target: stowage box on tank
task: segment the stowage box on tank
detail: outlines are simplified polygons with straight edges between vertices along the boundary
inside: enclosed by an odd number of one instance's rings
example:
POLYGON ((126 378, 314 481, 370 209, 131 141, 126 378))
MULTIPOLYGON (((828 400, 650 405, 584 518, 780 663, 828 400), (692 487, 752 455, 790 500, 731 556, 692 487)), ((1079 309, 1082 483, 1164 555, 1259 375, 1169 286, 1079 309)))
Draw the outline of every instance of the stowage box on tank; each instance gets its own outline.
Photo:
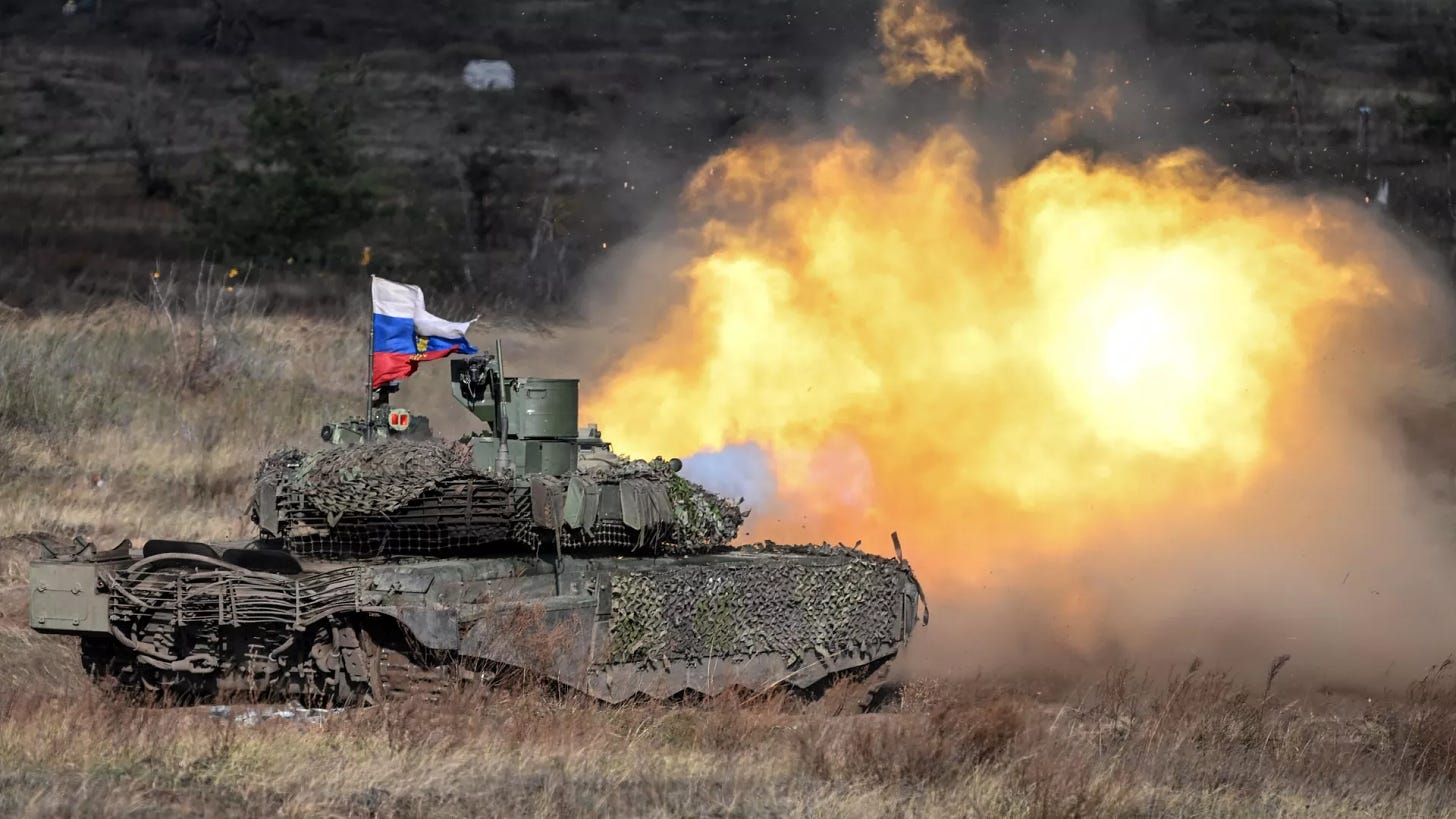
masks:
POLYGON ((464 677, 487 681, 508 670, 527 670, 607 701, 787 685, 814 692, 839 675, 868 677, 899 653, 924 610, 919 585, 904 559, 881 557, 843 546, 732 545, 745 515, 738 505, 680 477, 676 460, 633 461, 615 455, 594 427, 578 427, 576 380, 505 377, 499 354, 451 361, 452 392, 482 422, 481 430, 451 442, 428 437, 428 421, 378 401, 369 418, 327 425, 321 435, 330 445, 314 451, 283 450, 264 459, 257 473, 251 511, 260 533, 250 541, 224 544, 152 540, 141 548, 57 550, 30 565, 30 624, 36 631, 79 635, 83 663, 94 676, 127 690, 203 699, 225 691, 339 704, 367 703, 410 693, 436 693, 464 677))

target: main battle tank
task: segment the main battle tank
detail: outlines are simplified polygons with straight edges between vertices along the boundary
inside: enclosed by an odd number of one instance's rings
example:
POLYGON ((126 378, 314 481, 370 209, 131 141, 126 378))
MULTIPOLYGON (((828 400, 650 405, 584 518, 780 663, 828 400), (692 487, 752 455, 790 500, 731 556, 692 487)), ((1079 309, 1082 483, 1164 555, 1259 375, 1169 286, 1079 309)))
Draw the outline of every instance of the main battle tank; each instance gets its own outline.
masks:
POLYGON ((885 558, 844 546, 759 544, 731 547, 745 516, 738 505, 680 477, 676 460, 633 461, 615 455, 594 426, 579 429, 576 380, 506 377, 498 354, 450 361, 453 395, 482 422, 482 429, 452 442, 431 438, 427 420, 387 405, 387 393, 376 393, 368 418, 328 425, 321 432, 328 445, 310 453, 287 449, 266 458, 258 470, 251 511, 260 533, 250 541, 220 544, 159 540, 102 551, 86 542, 72 554, 60 549, 30 564, 30 623, 36 631, 80 635, 82 662, 93 675, 127 690, 203 700, 224 691, 333 704, 363 704, 412 693, 435 694, 465 679, 489 681, 507 673, 528 671, 612 703, 643 695, 662 699, 690 691, 711 695, 735 686, 755 691, 785 685, 815 693, 840 676, 869 679, 901 650, 924 607, 919 585, 903 557, 885 558))

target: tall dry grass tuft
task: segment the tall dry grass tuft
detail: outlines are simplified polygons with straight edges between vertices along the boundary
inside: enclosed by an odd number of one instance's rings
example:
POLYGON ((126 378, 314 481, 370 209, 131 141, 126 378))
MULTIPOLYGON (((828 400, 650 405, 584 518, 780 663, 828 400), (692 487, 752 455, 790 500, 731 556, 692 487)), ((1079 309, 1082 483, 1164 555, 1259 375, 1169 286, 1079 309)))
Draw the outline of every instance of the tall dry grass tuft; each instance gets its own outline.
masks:
POLYGON ((948 781, 965 776, 966 772, 1003 756, 1025 728, 1022 706, 999 695, 987 701, 952 700, 939 704, 927 713, 909 713, 893 716, 867 715, 844 724, 827 724, 798 735, 799 761, 810 774, 827 780, 858 779, 881 785, 918 785, 948 781))
POLYGON ((212 391, 236 374, 239 362, 237 354, 244 343, 242 334, 248 320, 259 318, 256 295, 249 285, 253 269, 223 268, 204 257, 197 268, 188 294, 177 269, 173 266, 165 275, 159 267, 150 274, 149 306, 155 316, 164 321, 171 341, 170 366, 159 371, 167 379, 157 386, 183 393, 212 391))
POLYGON ((6 445, 0 448, 0 483, 7 488, 7 503, 0 507, 0 532, 47 530, 105 538, 162 536, 211 539, 243 536, 250 530, 243 515, 252 474, 261 456, 283 445, 309 445, 323 420, 358 414, 359 372, 367 344, 367 328, 361 323, 304 322, 265 316, 250 308, 236 287, 225 270, 190 286, 202 292, 186 299, 176 296, 178 285, 156 280, 153 306, 115 306, 80 314, 9 317, 0 322, 0 426, 6 430, 6 445))
POLYGON ((1410 685, 1403 707, 1392 708, 1381 715, 1380 722, 1402 768, 1421 780, 1447 782, 1456 781, 1456 682, 1448 673, 1454 661, 1447 659, 1423 678, 1410 685))

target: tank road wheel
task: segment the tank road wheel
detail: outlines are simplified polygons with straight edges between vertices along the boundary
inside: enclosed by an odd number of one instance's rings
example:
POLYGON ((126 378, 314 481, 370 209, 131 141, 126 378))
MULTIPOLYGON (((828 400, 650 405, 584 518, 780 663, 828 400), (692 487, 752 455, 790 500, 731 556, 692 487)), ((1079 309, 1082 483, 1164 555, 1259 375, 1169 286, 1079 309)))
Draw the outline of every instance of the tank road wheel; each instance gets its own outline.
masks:
POLYGON ((368 706, 415 697, 436 701, 449 689, 453 679, 451 665, 442 658, 429 658, 407 646, 408 640, 395 628, 380 622, 358 623, 335 620, 325 625, 313 647, 311 657, 316 673, 315 695, 326 702, 342 706, 368 706))
POLYGON ((322 674, 325 699, 342 706, 368 706, 382 701, 384 688, 380 668, 380 649, 367 629, 350 623, 332 621, 326 626, 327 642, 315 643, 314 662, 322 674))
POLYGON ((98 688, 107 693, 127 698, 137 705, 184 704, 206 701, 215 695, 216 679, 211 676, 200 676, 156 668, 139 661, 135 654, 110 637, 102 635, 86 635, 81 638, 80 654, 82 667, 98 688))
POLYGON ((80 654, 82 668, 97 686, 108 693, 118 693, 132 688, 135 683, 134 679, 128 684, 128 677, 133 676, 128 665, 123 660, 118 651, 119 644, 110 636, 86 635, 81 637, 80 654))

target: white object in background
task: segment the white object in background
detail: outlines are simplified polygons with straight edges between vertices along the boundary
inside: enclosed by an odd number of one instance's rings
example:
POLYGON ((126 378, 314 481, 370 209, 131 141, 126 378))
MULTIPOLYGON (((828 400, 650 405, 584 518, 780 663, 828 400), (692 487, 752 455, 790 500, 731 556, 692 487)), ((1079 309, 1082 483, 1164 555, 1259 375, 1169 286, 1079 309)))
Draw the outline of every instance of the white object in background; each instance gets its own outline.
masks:
POLYGON ((466 64, 463 74, 463 80, 468 87, 474 90, 512 90, 515 86, 515 73, 513 68, 507 61, 473 60, 466 64))
POLYGON ((1376 205, 1383 208, 1387 208, 1389 203, 1390 184, 1388 179, 1382 179, 1374 200, 1376 205))

